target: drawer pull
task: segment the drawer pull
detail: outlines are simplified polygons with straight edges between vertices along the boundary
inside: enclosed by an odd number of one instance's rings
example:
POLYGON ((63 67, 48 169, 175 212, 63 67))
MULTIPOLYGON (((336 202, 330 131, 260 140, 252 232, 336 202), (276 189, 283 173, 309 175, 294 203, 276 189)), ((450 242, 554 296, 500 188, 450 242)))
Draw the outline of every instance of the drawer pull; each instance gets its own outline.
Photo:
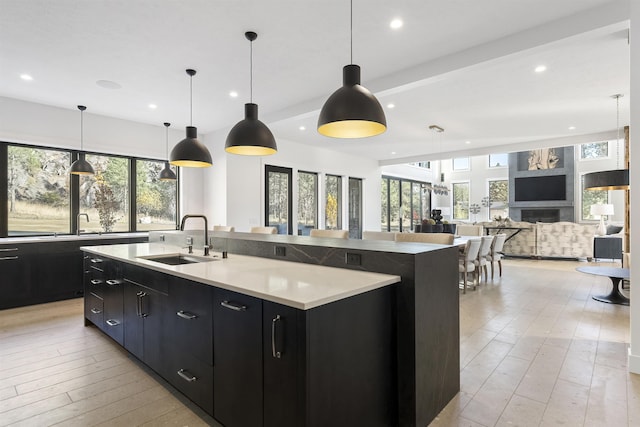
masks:
POLYGON ((97 279, 93 279, 89 282, 93 285, 100 285, 102 282, 102 280, 97 279))
POLYGON ((195 319, 199 316, 183 311, 184 310, 181 310, 176 313, 177 315, 178 316, 184 319, 191 320, 195 319))
POLYGON ((185 370, 183 369, 179 369, 181 370, 177 371, 177 374, 186 381, 188 382, 192 382, 197 380, 197 378, 189 373, 185 370))
POLYGON ((93 258, 89 261, 92 263, 101 263, 104 261, 101 259, 97 258, 93 258))
POLYGON ((239 304, 231 302, 230 302, 226 300, 221 302, 221 306, 236 311, 246 311, 247 307, 244 305, 239 304))
POLYGON ((271 338, 272 354, 273 358, 281 358, 281 352, 276 350, 276 336, 275 338, 276 330, 276 323, 281 320, 281 315, 277 315, 272 319, 271 338))
POLYGON ((107 279, 106 284, 110 286, 120 285, 121 283, 121 281, 119 280, 108 280, 107 279))
POLYGON ((7 252, 18 251, 18 248, 2 248, 1 250, 0 248, 0 252, 7 252))
POLYGON ((105 322, 110 326, 116 326, 120 324, 121 323, 117 320, 113 319, 109 319, 105 322))
POLYGON ((0 257, 0 261, 4 261, 20 259, 19 258, 18 256, 7 256, 5 257, 0 257))
POLYGON ((90 312, 94 314, 98 314, 102 313, 102 311, 96 308, 91 308, 90 312))

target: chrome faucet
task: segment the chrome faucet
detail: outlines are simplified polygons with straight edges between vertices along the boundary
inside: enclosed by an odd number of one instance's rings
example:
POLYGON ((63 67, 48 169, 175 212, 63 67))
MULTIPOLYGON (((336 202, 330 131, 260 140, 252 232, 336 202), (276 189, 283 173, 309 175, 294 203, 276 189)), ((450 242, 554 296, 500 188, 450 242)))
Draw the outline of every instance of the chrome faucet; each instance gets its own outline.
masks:
POLYGON ((86 217, 87 222, 90 222, 89 218, 87 213, 79 213, 77 216, 77 233, 75 233, 79 236, 82 230, 80 228, 80 217, 82 216, 86 217))
POLYGON ((210 248, 208 244, 208 221, 205 215, 184 215, 181 221, 180 230, 184 232, 184 228, 186 220, 190 218, 202 218, 204 221, 204 255, 207 256, 209 255, 209 250, 210 248))

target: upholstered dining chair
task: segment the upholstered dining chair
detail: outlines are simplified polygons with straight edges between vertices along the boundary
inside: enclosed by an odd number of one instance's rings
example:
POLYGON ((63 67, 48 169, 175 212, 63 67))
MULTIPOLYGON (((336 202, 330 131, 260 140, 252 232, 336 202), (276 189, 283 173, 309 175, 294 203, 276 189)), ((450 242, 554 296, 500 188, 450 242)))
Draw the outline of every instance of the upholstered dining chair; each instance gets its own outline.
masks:
POLYGON ((482 225, 462 224, 458 224, 456 228, 456 234, 460 236, 475 236, 479 237, 483 235, 484 228, 482 225))
POLYGON ((395 238, 396 242, 409 242, 428 243, 441 244, 452 245, 454 240, 454 235, 449 233, 396 233, 395 238))
POLYGON ((506 234, 501 233, 495 235, 494 241, 488 256, 486 257, 488 262, 491 266, 491 277, 493 281, 494 275, 494 265, 497 261, 499 269, 499 276, 502 277, 502 266, 501 261, 503 257, 502 253, 504 245, 506 238, 506 234))
POLYGON ((235 227, 233 226, 214 225, 213 231, 218 231, 233 232, 235 231, 235 227))
POLYGON ((251 227, 250 231, 251 233, 264 234, 277 234, 277 228, 275 227, 251 227))
POLYGON ((364 230, 362 233, 362 240, 376 240, 395 241, 395 237, 396 233, 394 232, 380 231, 372 231, 364 230))
POLYGON ((464 294, 466 294, 468 280, 468 276, 471 272, 473 279, 473 287, 475 290, 476 284, 476 268, 475 261, 479 252, 481 244, 481 238, 469 238, 463 252, 459 257, 459 272, 461 279, 464 294))
POLYGON ((348 230, 334 230, 314 229, 310 229, 310 237, 317 237, 348 239, 348 230))
POLYGON ((476 274, 478 278, 478 284, 480 283, 482 274, 484 271, 485 283, 488 279, 488 271, 487 266, 488 262, 487 258, 491 250, 491 248, 494 238, 493 234, 488 236, 481 236, 481 245, 479 250, 478 255, 475 261, 476 269, 476 274))

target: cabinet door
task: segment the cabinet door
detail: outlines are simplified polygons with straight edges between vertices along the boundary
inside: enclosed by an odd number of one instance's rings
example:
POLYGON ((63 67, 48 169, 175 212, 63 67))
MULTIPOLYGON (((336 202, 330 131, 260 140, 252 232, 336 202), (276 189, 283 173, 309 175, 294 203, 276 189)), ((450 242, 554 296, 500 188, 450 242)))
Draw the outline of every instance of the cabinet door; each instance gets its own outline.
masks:
POLYGON ((36 272, 37 279, 35 285, 38 299, 42 301, 52 301, 60 299, 77 297, 82 295, 82 276, 80 273, 82 270, 82 252, 80 251, 78 242, 56 242, 38 246, 38 268, 36 272))
POLYGON ((140 360, 144 360, 143 345, 143 323, 144 319, 141 315, 140 302, 140 295, 143 289, 125 278, 123 288, 123 317, 124 321, 123 340, 125 348, 140 360))
POLYGON ((143 351, 144 355, 143 360, 148 366, 161 375, 166 377, 167 371, 167 358, 165 348, 173 344, 166 341, 165 324, 169 314, 168 312, 167 295, 153 290, 149 288, 143 288, 141 297, 140 295, 143 324, 143 351))
POLYGON ((262 366, 262 300, 222 289, 214 288, 213 325, 214 333, 214 417, 224 425, 236 427, 253 427, 262 425, 263 395, 262 366))
POLYGON ((264 371, 264 427, 294 427, 304 425, 304 386, 303 379, 304 371, 299 367, 304 366, 304 346, 300 345, 304 342, 304 312, 294 308, 266 301, 263 301, 263 337, 264 371))
POLYGON ((13 246, 0 246, 0 309, 20 306, 28 303, 28 300, 33 297, 30 263, 30 258, 23 247, 13 246))
POLYGON ((123 279, 122 264, 115 261, 109 261, 104 272, 104 331, 122 346, 124 339, 123 293, 123 279))

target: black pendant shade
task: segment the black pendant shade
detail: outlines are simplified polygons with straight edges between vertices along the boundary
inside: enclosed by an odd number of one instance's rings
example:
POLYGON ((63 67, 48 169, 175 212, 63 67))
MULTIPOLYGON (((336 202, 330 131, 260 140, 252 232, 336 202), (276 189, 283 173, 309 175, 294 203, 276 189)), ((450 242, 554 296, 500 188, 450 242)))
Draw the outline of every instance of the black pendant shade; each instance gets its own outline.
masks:
POLYGON ((84 152, 79 154, 79 159, 72 163, 69 172, 74 175, 91 175, 95 174, 94 170, 90 163, 85 160, 85 156, 84 152))
MULTIPOLYGON (((73 175, 92 175, 95 173, 93 167, 85 159, 85 153, 79 153, 79 159, 73 162, 68 172, 73 175)), ((81 151, 83 150, 83 113, 86 109, 86 106, 78 105, 77 107, 81 113, 81 124, 80 128, 81 132, 81 151)))
POLYGON ((253 67, 252 42, 256 40, 258 35, 252 31, 245 32, 245 38, 250 41, 251 50, 250 51, 250 102, 245 104, 245 118, 237 123, 230 131, 227 137, 225 145, 225 151, 232 154, 255 156, 263 156, 275 154, 277 151, 277 145, 274 136, 268 127, 258 119, 258 105, 254 103, 252 99, 253 83, 253 67))
POLYGON ((611 170, 588 173, 584 175, 584 190, 629 190, 629 169, 618 169, 616 170, 611 170))
POLYGON ((258 118, 258 105, 253 103, 247 103, 245 106, 245 118, 236 124, 230 131, 227 137, 225 147, 225 151, 234 154, 261 156, 273 154, 277 152, 277 147, 275 139, 269 128, 262 122, 258 118))
POLYGON ((359 138, 373 136, 383 133, 386 129, 386 118, 382 107, 376 97, 367 89, 360 84, 360 66, 353 64, 343 67, 343 86, 334 92, 323 105, 318 120, 318 132, 323 135, 338 138, 359 138))
POLYGON ((193 126, 192 115, 192 79, 196 72, 194 69, 187 69, 186 72, 190 77, 190 103, 191 125, 186 127, 186 138, 181 141, 172 149, 169 160, 172 165, 182 167, 210 167, 212 163, 211 155, 206 146, 197 139, 197 128, 193 126))
MULTIPOLYGON (((164 161, 164 169, 160 173, 159 179, 163 181, 173 181, 177 180, 177 177, 173 170, 172 170, 168 161, 164 161)), ((168 130, 170 123, 165 122, 164 125, 166 129, 166 155, 168 155, 168 130)))
POLYGON ((192 126, 186 126, 186 138, 179 142, 172 150, 170 156, 170 163, 173 165, 183 167, 208 167, 212 165, 212 159, 209 151, 206 146, 197 139, 197 128, 192 126))

